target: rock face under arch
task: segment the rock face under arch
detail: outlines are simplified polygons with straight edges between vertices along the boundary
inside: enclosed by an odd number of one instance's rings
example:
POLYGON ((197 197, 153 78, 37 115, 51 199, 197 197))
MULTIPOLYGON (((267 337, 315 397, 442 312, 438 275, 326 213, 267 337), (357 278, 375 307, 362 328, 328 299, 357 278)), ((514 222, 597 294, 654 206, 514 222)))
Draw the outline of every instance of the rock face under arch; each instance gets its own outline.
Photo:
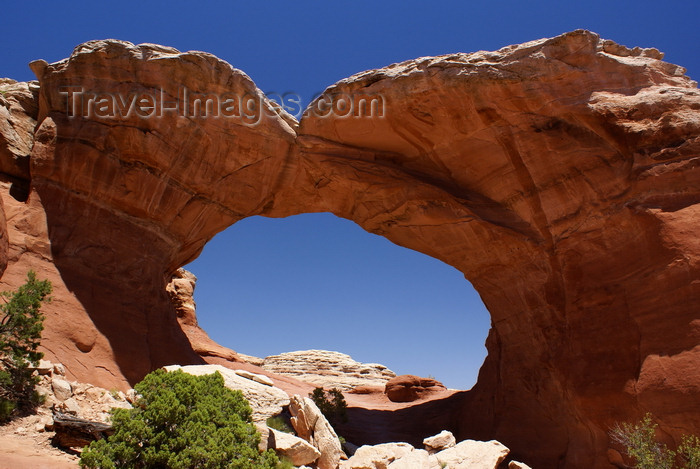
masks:
POLYGON ((478 290, 492 316, 487 358, 475 387, 452 412, 459 418, 459 438, 498 439, 514 450, 511 455, 536 467, 608 467, 606 430, 616 421, 634 419, 648 410, 658 417, 664 439, 678 441, 680 433, 700 433, 700 242, 697 235, 700 212, 700 92, 681 67, 665 63, 656 49, 627 49, 583 30, 495 51, 418 59, 355 75, 328 88, 328 96, 378 95, 384 105, 373 118, 308 113, 299 123, 269 103, 246 75, 210 54, 114 41, 95 41, 78 46, 69 58, 54 64, 32 63, 41 85, 1 83, 0 110, 11 117, 0 126, 3 216, 0 220, 0 261, 7 267, 1 281, 6 287, 17 286, 30 266, 55 283, 55 300, 47 315, 44 347, 50 359, 64 362, 74 377, 108 387, 136 381, 157 365, 201 363, 180 325, 165 288, 175 270, 197 256, 208 239, 240 219, 254 215, 277 217, 327 210, 403 246, 429 254, 460 269, 478 290), (200 94, 247 96, 258 108, 250 117, 188 118, 180 115, 105 117, 109 110, 81 109, 71 118, 66 111, 68 93, 154 94, 173 100, 185 89, 200 94))

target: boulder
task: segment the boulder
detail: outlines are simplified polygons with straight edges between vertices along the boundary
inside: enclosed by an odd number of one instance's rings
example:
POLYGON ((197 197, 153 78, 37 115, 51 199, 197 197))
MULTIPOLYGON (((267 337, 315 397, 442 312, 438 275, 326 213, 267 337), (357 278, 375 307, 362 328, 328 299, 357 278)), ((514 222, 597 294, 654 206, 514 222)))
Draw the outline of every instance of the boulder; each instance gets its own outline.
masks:
POLYGON ((72 388, 71 384, 67 381, 61 378, 57 377, 53 377, 51 381, 51 387, 56 399, 60 401, 64 401, 68 399, 73 395, 72 388))
POLYGON ((437 469, 441 467, 438 464, 437 468, 433 468, 434 461, 431 462, 427 451, 420 449, 416 449, 389 464, 388 469, 437 469))
POLYGON ((187 373, 197 376, 205 375, 214 373, 218 371, 224 379, 224 383, 227 388, 234 390, 240 390, 249 402, 253 411, 253 420, 257 422, 264 422, 270 417, 278 414, 282 412, 282 408, 290 403, 289 396, 282 390, 273 386, 266 385, 238 375, 235 371, 220 365, 191 365, 187 366, 171 365, 163 368, 169 371, 174 371, 179 369, 187 373))
POLYGON ((268 448, 274 449, 279 456, 287 458, 296 466, 310 464, 317 460, 322 455, 317 449, 305 440, 294 435, 269 428, 268 441, 268 448))
POLYGON ((336 388, 342 391, 349 391, 357 387, 382 387, 392 378, 397 375, 383 365, 374 363, 361 363, 352 359, 349 355, 333 351, 315 350, 306 350, 283 353, 279 355, 269 356, 264 359, 263 369, 274 373, 292 377, 311 384, 328 389, 336 388))
POLYGON ((262 452, 266 451, 269 447, 269 437, 271 428, 267 426, 265 422, 258 421, 254 421, 253 423, 256 429, 261 436, 260 441, 258 447, 259 451, 262 452))
POLYGON ((34 371, 35 369, 39 375, 49 375, 53 372, 54 368, 54 365, 49 361, 41 359, 38 363, 36 367, 33 367, 34 371))
POLYGON ((336 469, 341 459, 345 457, 338 437, 334 430, 315 404, 310 398, 293 395, 290 401, 289 410, 292 415, 291 422, 298 436, 302 438, 313 445, 321 454, 316 464, 319 469, 336 469))
POLYGON ((414 451, 413 446, 407 443, 385 443, 371 446, 367 445, 362 446, 356 450, 355 454, 346 461, 343 461, 340 465, 340 469, 386 469, 393 462, 400 459, 414 451))
POLYGON ((60 410, 66 414, 77 416, 81 414, 81 408, 76 399, 71 397, 62 402, 57 406, 60 410))
POLYGON ((268 386, 274 386, 272 379, 264 375, 255 373, 245 370, 235 370, 235 373, 240 376, 268 386))
POLYGON ((53 366, 53 374, 60 376, 65 376, 66 372, 64 365, 60 363, 55 363, 53 366))
POLYGON ((497 469, 500 463, 505 459, 509 452, 509 449, 499 442, 494 440, 488 442, 469 440, 464 440, 455 446, 430 456, 431 461, 439 463, 439 467, 446 467, 452 469, 497 469))
POLYGON ((400 375, 388 381, 385 386, 385 393, 390 400, 394 402, 411 402, 426 397, 431 394, 442 392, 446 390, 445 386, 436 380, 431 378, 423 378, 412 375, 400 375))
POLYGON ((519 462, 515 461, 511 461, 508 466, 508 469, 532 469, 531 467, 526 464, 519 462))
POLYGON ((453 434, 447 430, 443 430, 442 432, 436 435, 427 438, 423 440, 423 444, 426 450, 431 454, 438 452, 451 447, 455 446, 456 440, 453 434))
POLYGON ((104 395, 106 394, 104 390, 98 387, 93 386, 89 386, 83 392, 86 398, 87 399, 93 402, 98 402, 102 401, 104 395))

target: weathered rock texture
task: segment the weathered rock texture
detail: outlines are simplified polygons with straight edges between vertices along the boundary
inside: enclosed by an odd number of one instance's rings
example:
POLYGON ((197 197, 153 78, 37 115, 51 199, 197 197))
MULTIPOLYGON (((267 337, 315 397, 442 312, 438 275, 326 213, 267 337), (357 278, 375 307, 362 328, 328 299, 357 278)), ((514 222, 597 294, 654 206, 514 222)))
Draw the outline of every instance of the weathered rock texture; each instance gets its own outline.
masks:
POLYGON ((381 364, 369 363, 365 364, 353 360, 349 355, 333 351, 315 350, 308 350, 283 353, 279 355, 269 356, 265 358, 262 366, 266 371, 294 377, 314 385, 328 389, 337 388, 345 392, 359 386, 383 386, 391 379, 397 375, 381 364))
POLYGON ((270 417, 280 414, 285 406, 289 405, 290 401, 289 397, 285 392, 280 389, 240 375, 233 370, 224 367, 220 365, 192 365, 188 366, 170 365, 163 368, 170 372, 180 370, 186 373, 196 376, 208 375, 218 372, 221 374, 224 380, 224 386, 232 390, 239 390, 250 404, 252 411, 252 419, 254 423, 264 423, 270 417))
POLYGON ((392 402, 411 402, 429 396, 429 395, 446 391, 445 386, 437 380, 430 378, 423 378, 412 375, 400 375, 388 381, 385 386, 385 394, 392 402))
POLYGON ((497 469, 509 453, 509 449, 497 441, 480 441, 467 440, 432 454, 425 450, 417 449, 407 443, 387 443, 371 446, 366 445, 359 448, 353 456, 346 461, 341 462, 340 469, 440 469, 444 468, 455 469, 497 469))
POLYGON ((499 442, 493 440, 488 442, 469 440, 465 440, 450 448, 442 451, 433 456, 437 461, 440 467, 459 469, 496 469, 509 453, 509 449, 499 442))
POLYGON ((423 440, 423 444, 425 448, 425 450, 432 454, 454 446, 456 445, 456 440, 453 434, 449 431, 443 430, 442 432, 436 435, 427 438, 423 440))
POLYGON ((209 54, 114 41, 95 41, 78 46, 69 59, 53 64, 33 63, 40 86, 2 82, 0 103, 12 124, 0 126, 3 210, 0 219, 0 267, 7 265, 2 281, 4 288, 20 285, 28 267, 55 284, 55 301, 47 311, 45 345, 48 358, 63 362, 73 377, 110 387, 136 381, 153 368, 170 363, 202 363, 180 325, 165 288, 175 270, 194 258, 216 233, 248 215, 280 217, 305 212, 330 211, 398 244, 431 255, 461 270, 476 288, 491 313, 493 326, 486 344, 489 352, 477 384, 461 403, 458 438, 497 439, 512 449, 513 456, 536 467, 607 468, 607 430, 615 421, 635 419, 648 410, 657 416, 665 438, 678 440, 680 433, 700 433, 700 320, 697 309, 700 299, 700 92, 681 67, 665 63, 657 50, 626 49, 583 30, 495 51, 422 58, 355 75, 332 86, 326 93, 381 95, 384 107, 371 118, 308 113, 299 125, 269 104, 246 75, 209 54), (162 93, 171 102, 185 88, 192 92, 254 97, 261 112, 257 126, 250 119, 186 117, 172 112, 146 119, 134 112, 124 118, 99 117, 105 110, 66 115, 67 92, 110 93, 129 99, 137 93, 162 93))
POLYGON ((166 290, 175 309, 178 323, 187 337, 193 350, 201 357, 216 357, 231 361, 239 361, 238 353, 220 345, 213 341, 204 330, 199 327, 196 315, 196 305, 194 301, 194 291, 197 279, 194 274, 184 269, 178 268, 167 285, 166 290))
POLYGON ((289 410, 292 416, 290 420, 298 436, 312 445, 319 451, 320 455, 316 463, 317 469, 336 469, 342 457, 344 456, 339 439, 333 428, 325 417, 311 399, 295 395, 290 398, 289 410))
POLYGON ((393 462, 397 460, 402 459, 414 451, 414 447, 409 444, 400 442, 398 443, 386 443, 373 446, 363 446, 358 449, 353 456, 346 461, 341 462, 340 469, 385 469, 393 462))
POLYGON ((294 435, 286 433, 269 428, 268 447, 274 449, 278 455, 287 459, 292 462, 295 466, 310 464, 317 460, 321 454, 317 449, 305 440, 294 435))

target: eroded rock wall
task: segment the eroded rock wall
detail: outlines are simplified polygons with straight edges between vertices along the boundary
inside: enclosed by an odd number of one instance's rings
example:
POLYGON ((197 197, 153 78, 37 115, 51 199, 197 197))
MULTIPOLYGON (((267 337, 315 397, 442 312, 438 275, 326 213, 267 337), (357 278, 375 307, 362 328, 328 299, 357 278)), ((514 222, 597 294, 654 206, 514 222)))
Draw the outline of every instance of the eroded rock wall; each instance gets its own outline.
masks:
POLYGON ((17 285, 26 266, 36 266, 54 281, 60 302, 47 320, 46 349, 79 379, 108 386, 125 378, 133 383, 157 365, 202 362, 181 330, 165 288, 175 270, 194 258, 211 236, 248 215, 282 216, 327 210, 408 248, 424 252, 460 269, 478 290, 493 317, 487 357, 477 384, 461 405, 458 437, 503 441, 517 458, 537 467, 608 467, 606 430, 616 421, 634 419, 648 410, 655 414, 668 441, 685 432, 700 433, 700 318, 696 309, 700 299, 700 242, 696 236, 700 205, 700 92, 681 67, 663 62, 657 50, 626 49, 583 30, 495 51, 418 59, 355 75, 328 88, 326 96, 381 96, 382 109, 372 118, 308 112, 299 125, 268 102, 246 75, 209 54, 113 41, 97 41, 78 46, 69 59, 53 64, 33 63, 40 85, 38 111, 25 113, 36 122, 30 161, 31 192, 26 203, 11 196, 7 182, 3 191, 9 241, 5 285, 17 285), (175 99, 184 88, 195 93, 254 97, 260 112, 238 118, 199 118, 176 115, 108 117, 109 109, 66 113, 67 93, 154 94, 175 99))

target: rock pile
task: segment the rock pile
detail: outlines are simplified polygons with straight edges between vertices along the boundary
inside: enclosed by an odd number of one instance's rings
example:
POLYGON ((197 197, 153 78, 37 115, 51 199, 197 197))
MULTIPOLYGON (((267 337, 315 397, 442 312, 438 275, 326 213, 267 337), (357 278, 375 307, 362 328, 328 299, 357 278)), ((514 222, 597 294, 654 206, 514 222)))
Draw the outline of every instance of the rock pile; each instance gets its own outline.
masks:
POLYGON ((0 467, 26 467, 25 463, 32 467, 50 467, 54 468, 77 467, 76 453, 93 439, 90 434, 96 434, 111 427, 109 421, 111 408, 130 408, 135 396, 133 389, 126 393, 115 390, 110 390, 91 385, 70 380, 66 376, 66 369, 62 364, 41 360, 34 370, 40 378, 35 390, 44 398, 44 402, 36 410, 35 414, 18 418, 0 427, 0 467), (81 432, 66 432, 65 422, 87 424, 87 438, 83 438, 81 432), (35 466, 37 460, 46 465, 35 466))
MULTIPOLYGON (((66 377, 66 370, 62 364, 55 364, 42 359, 35 369, 41 378, 36 388, 37 392, 44 397, 43 409, 62 413, 89 420, 101 422, 108 422, 111 408, 130 408, 135 396, 133 389, 126 393, 116 390, 109 390, 88 384, 74 381, 68 381, 66 377)), ((46 420, 45 426, 51 427, 52 422, 46 420)))
MULTIPOLYGON (((445 431, 423 440, 424 449, 418 449, 407 443, 387 443, 357 448, 348 442, 344 446, 352 456, 348 459, 338 436, 328 421, 311 399, 297 395, 290 398, 267 377, 243 370, 233 370, 217 365, 173 366, 164 367, 167 371, 180 370, 195 375, 203 375, 218 372, 222 375, 226 386, 241 391, 251 404, 254 422, 262 436, 260 450, 274 449, 279 456, 288 460, 297 467, 323 469, 439 469, 445 467, 452 469, 496 469, 505 459, 510 450, 497 441, 484 442, 467 440, 457 443, 452 433, 445 431), (297 435, 276 430, 267 426, 267 417, 280 415, 286 406, 291 416, 290 421, 297 435)), ((52 462, 64 463, 78 460, 50 453, 49 439, 55 445, 77 452, 94 438, 83 429, 92 429, 104 436, 104 430, 111 431, 108 425, 99 424, 109 422, 109 412, 113 407, 130 408, 137 397, 133 389, 126 392, 105 389, 66 379, 66 371, 63 365, 42 360, 36 368, 40 381, 36 390, 46 398, 36 415, 24 418, 12 427, 12 435, 31 438, 32 445, 41 444, 44 452, 52 462), (60 422, 78 425, 80 432, 54 433, 60 422)), ((508 469, 530 469, 526 464, 511 462, 508 469)), ((0 455, 0 468, 4 460, 0 455)))
POLYGON ((428 453, 433 454, 452 447, 456 445, 456 440, 454 436, 451 432, 445 430, 438 434, 423 440, 423 444, 425 448, 428 453))
MULTIPOLYGON (((287 458, 296 466, 310 466, 319 469, 439 469, 445 467, 452 469, 495 469, 508 455, 509 449, 497 441, 484 442, 467 440, 457 443, 453 434, 447 430, 423 440, 424 449, 417 449, 407 443, 387 443, 371 446, 365 445, 357 449, 349 460, 342 448, 338 435, 313 401, 307 397, 294 395, 290 398, 281 390, 273 386, 269 378, 246 371, 232 370, 216 365, 195 365, 191 366, 169 366, 164 368, 169 371, 179 369, 195 375, 209 374, 217 371, 223 375, 226 387, 242 391, 251 404, 256 425, 262 436, 261 450, 272 448, 281 456, 287 458), (291 416, 290 421, 297 435, 282 432, 267 426, 265 422, 268 417, 279 415, 287 405, 291 416)), ((408 382, 420 381, 425 389, 442 386, 433 380, 409 376, 408 382)), ((528 468, 524 464, 513 468, 528 468)))
MULTIPOLYGON (((340 464, 340 469, 439 469, 443 468, 456 469, 497 469, 509 454, 509 449, 497 441, 484 441, 465 440, 456 444, 454 436, 449 431, 444 431, 439 434, 424 440, 425 449, 417 449, 407 443, 387 443, 371 446, 361 446, 352 457, 340 464)), ((508 468, 513 469, 519 468, 530 469, 523 463, 511 462, 508 468)))

